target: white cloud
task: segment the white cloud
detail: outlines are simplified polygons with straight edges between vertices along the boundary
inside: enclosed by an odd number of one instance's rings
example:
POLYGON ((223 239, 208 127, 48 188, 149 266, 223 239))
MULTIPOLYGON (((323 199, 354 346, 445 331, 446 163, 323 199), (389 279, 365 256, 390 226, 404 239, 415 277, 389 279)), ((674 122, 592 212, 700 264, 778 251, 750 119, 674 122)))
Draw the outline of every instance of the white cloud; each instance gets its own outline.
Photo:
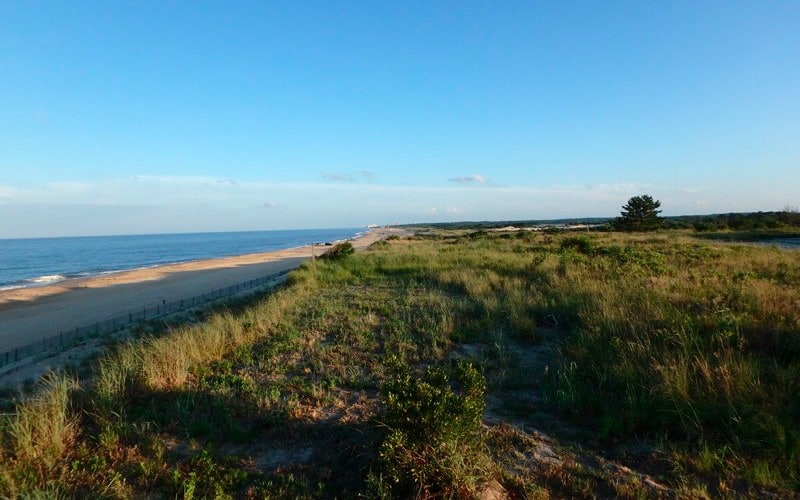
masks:
POLYGON ((352 181, 353 179, 351 175, 347 174, 343 174, 328 172, 321 172, 321 175, 325 180, 338 182, 347 181, 352 181))
POLYGON ((18 194, 18 189, 8 186, 0 185, 0 200, 6 199, 7 200, 14 199, 18 194))
POLYGON ((450 182, 454 182, 462 184, 466 184, 475 183, 483 185, 486 184, 487 180, 484 176, 480 175, 473 175, 469 176, 465 176, 452 178, 448 179, 450 182))
MULTIPOLYGON (((612 184, 605 184, 587 185, 585 190, 613 194, 636 193, 640 193, 647 190, 647 186, 639 183, 616 183, 612 184)), ((573 186, 564 188, 568 190, 573 190, 576 188, 573 186)))

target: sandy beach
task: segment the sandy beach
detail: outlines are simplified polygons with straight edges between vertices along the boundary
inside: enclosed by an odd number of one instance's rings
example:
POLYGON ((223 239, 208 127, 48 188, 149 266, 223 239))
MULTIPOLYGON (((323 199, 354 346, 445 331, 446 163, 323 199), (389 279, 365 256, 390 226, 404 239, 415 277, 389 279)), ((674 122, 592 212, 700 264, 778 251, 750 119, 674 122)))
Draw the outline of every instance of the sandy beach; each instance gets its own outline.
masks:
MULTIPOLYGON (((213 290, 245 282, 249 280, 293 269, 312 256, 312 251, 317 255, 329 248, 322 246, 306 246, 287 250, 197 261, 122 272, 89 278, 69 280, 47 286, 0 291, 0 352, 5 351, 56 335, 60 332, 95 323, 160 303, 177 301, 213 290)), ((393 229, 377 229, 353 241, 355 247, 360 250, 381 239, 395 233, 393 229)))

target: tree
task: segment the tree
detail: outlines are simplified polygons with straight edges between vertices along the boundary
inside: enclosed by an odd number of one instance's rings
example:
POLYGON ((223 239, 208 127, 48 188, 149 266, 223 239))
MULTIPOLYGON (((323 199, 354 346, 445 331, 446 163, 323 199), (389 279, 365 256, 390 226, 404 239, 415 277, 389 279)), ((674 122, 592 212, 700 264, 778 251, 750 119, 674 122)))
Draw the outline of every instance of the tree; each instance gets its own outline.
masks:
POLYGON ((662 211, 657 209, 661 206, 660 201, 653 199, 650 195, 633 196, 628 200, 627 204, 622 206, 623 210, 620 217, 616 219, 614 224, 616 228, 626 231, 648 231, 656 229, 662 225, 662 219, 657 215, 662 211))

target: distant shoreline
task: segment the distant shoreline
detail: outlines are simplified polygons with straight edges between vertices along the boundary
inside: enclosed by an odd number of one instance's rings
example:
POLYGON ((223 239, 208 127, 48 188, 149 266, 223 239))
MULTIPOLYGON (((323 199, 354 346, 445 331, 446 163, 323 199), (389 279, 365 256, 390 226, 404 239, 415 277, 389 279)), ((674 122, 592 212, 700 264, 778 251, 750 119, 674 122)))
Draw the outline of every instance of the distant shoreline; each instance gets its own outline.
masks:
POLYGON ((332 229, 286 230, 270 231, 157 234, 129 236, 102 236, 0 240, 0 291, 27 288, 36 288, 60 283, 70 279, 83 279, 130 271, 148 269, 159 266, 186 263, 217 258, 242 256, 303 247, 313 242, 324 242, 354 238, 364 234, 364 228, 338 228, 332 229))
MULTIPOLYGON (((5 351, 59 334, 59 332, 87 325, 158 303, 179 300, 212 290, 244 282, 259 277, 294 269, 312 256, 312 251, 318 255, 321 249, 308 246, 262 253, 202 260, 178 264, 163 265, 141 270, 132 270, 92 277, 66 280, 51 285, 0 291, 0 351, 5 351)), ((362 249, 394 232, 389 229, 377 229, 353 240, 355 248, 362 249)))

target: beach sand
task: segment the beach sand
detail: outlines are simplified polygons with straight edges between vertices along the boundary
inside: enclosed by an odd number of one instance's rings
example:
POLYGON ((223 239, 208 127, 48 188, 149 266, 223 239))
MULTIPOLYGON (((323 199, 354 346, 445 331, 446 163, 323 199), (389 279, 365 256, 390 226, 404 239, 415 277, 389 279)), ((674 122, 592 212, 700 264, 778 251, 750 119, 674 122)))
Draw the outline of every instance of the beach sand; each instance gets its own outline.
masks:
MULTIPOLYGON (((160 266, 147 269, 127 271, 89 278, 68 280, 48 286, 0 291, 0 353, 71 330, 156 305, 180 300, 261 277, 293 269, 312 257, 312 247, 307 246, 293 249, 160 266)), ((357 249, 365 248, 374 242, 401 231, 392 229, 376 229, 352 242, 357 249)), ((317 246, 313 250, 317 256, 329 247, 317 246)))

